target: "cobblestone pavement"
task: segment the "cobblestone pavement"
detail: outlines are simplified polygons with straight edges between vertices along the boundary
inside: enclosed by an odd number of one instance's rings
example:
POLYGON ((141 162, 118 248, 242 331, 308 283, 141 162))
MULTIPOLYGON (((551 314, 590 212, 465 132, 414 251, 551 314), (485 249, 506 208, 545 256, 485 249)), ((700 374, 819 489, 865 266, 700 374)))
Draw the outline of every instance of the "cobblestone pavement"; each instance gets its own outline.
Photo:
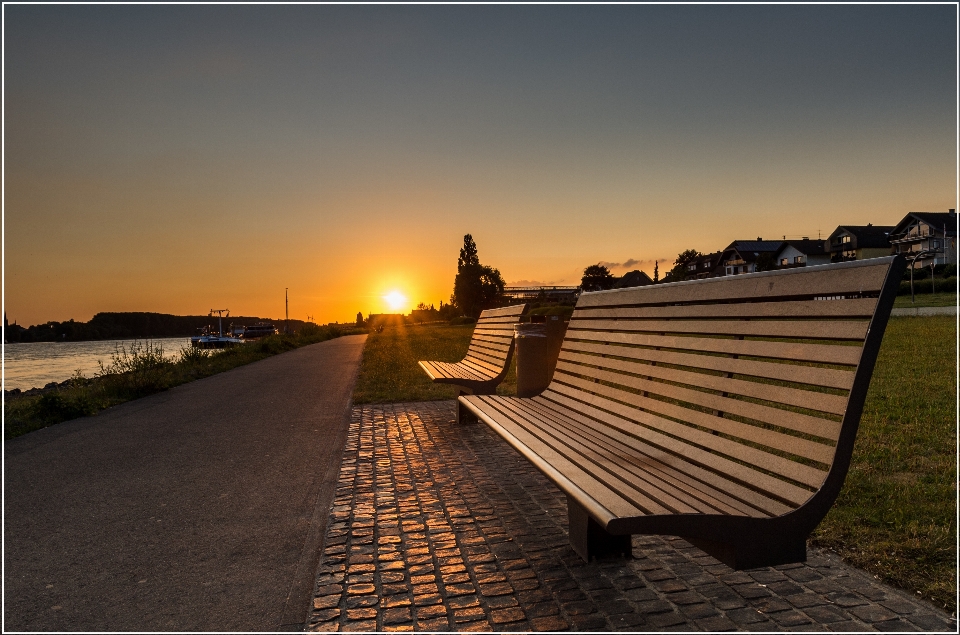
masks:
POLYGON ((633 536, 633 559, 584 563, 567 544, 565 496, 483 423, 459 425, 454 422, 454 401, 355 406, 326 537, 308 629, 315 631, 490 631, 569 630, 688 631, 956 631, 951 617, 842 563, 838 558, 810 549, 808 563, 736 572, 678 537, 633 536))

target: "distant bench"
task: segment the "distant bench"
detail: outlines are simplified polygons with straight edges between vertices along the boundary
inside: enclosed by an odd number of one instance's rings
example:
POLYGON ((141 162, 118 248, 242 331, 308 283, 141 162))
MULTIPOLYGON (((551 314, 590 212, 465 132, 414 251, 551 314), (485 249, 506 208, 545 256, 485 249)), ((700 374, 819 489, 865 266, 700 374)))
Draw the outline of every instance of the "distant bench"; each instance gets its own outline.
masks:
POLYGON ((460 387, 464 393, 482 395, 495 393, 496 388, 508 372, 514 347, 514 326, 527 308, 526 304, 486 310, 481 313, 473 333, 467 354, 461 362, 452 363, 433 361, 419 361, 418 363, 434 383, 451 384, 460 387))
POLYGON ((680 535, 736 569, 805 561, 805 540, 833 504, 845 479, 870 378, 904 266, 901 256, 863 261, 583 294, 569 323, 552 383, 538 397, 460 396, 460 403, 501 435, 567 494, 571 546, 583 557, 631 554, 630 533, 680 535))

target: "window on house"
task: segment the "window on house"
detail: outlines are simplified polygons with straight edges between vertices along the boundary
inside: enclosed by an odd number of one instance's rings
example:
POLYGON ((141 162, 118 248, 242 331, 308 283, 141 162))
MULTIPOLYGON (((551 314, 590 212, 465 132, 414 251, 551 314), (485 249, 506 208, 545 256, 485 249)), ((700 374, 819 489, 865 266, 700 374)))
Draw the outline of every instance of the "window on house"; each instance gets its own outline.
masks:
POLYGON ((842 236, 840 242, 843 243, 850 243, 851 241, 851 236, 847 235, 843 235, 845 236, 842 236))
POLYGON ((690 263, 692 264, 688 264, 687 269, 690 271, 695 271, 697 267, 696 263, 690 263))
POLYGON ((786 258, 782 258, 780 261, 780 265, 782 266, 786 266, 788 263, 788 259, 786 258))
POLYGON ((794 264, 802 264, 803 262, 803 256, 795 256, 793 260, 794 264))

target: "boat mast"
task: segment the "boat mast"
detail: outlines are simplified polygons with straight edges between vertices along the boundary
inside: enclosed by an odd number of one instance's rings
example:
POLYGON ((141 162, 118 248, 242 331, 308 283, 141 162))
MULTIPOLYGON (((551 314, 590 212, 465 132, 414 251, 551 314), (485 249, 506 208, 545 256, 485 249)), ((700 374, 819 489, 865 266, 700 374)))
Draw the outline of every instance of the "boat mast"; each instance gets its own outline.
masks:
POLYGON ((209 314, 212 318, 212 313, 218 313, 219 319, 219 336, 223 338, 222 321, 223 313, 226 313, 229 318, 229 309, 215 310, 211 309, 209 314))

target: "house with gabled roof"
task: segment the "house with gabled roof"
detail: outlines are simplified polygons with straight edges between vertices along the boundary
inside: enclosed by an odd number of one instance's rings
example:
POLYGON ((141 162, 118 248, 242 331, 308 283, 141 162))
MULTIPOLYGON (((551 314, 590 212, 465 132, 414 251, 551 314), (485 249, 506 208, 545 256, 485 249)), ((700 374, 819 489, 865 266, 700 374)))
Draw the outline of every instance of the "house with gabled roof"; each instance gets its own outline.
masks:
POLYGON ((955 209, 951 209, 947 212, 910 212, 891 230, 890 243, 895 253, 904 254, 910 261, 917 254, 927 251, 931 253, 915 260, 914 266, 919 268, 924 266, 957 263, 957 217, 955 209))
POLYGON ((766 241, 758 237, 757 240, 734 240, 720 255, 720 267, 717 271, 718 275, 735 275, 771 269, 775 266, 774 256, 780 250, 784 243, 782 240, 766 241))
POLYGON ((820 239, 812 240, 807 237, 800 240, 786 240, 774 256, 775 265, 779 268, 790 268, 830 263, 830 255, 827 250, 827 241, 820 239))
POLYGON ((895 226, 876 226, 869 224, 865 226, 839 226, 828 237, 828 250, 831 262, 838 262, 867 259, 886 256, 891 254, 890 235, 895 226))
POLYGON ((640 270, 633 270, 625 274, 614 283, 614 288, 627 288, 652 285, 655 282, 646 273, 640 270))

